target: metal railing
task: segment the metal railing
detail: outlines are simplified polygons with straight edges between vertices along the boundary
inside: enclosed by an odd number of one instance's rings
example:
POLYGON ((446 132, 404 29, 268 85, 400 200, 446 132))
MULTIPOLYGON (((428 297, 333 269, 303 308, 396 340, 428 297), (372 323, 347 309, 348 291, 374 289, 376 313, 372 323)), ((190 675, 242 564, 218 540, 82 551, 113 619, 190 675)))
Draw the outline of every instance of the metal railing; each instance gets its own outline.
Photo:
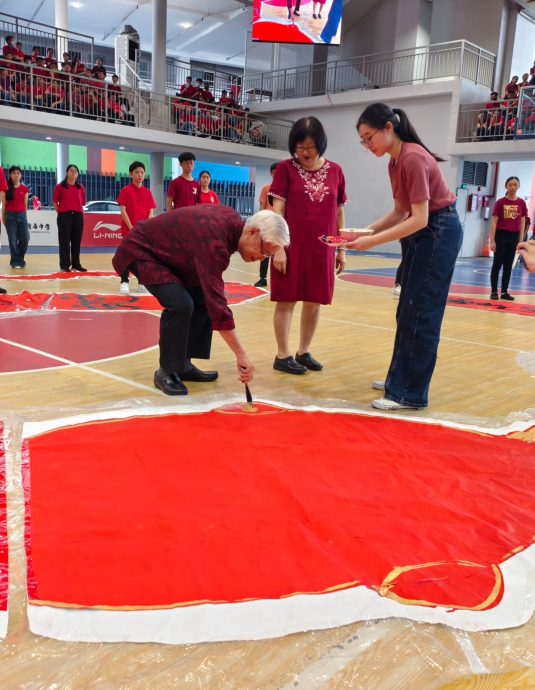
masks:
POLYGON ((492 101, 482 104, 466 104, 460 106, 457 130, 456 142, 496 141, 530 139, 535 138, 535 87, 526 87, 520 90, 519 98, 512 100, 492 101))
POLYGON ((35 46, 39 48, 40 54, 45 55, 48 49, 53 49, 58 65, 62 60, 63 53, 69 53, 70 57, 80 56, 81 62, 93 66, 94 44, 94 37, 67 30, 59 29, 53 26, 3 13, 0 13, 0 34, 4 42, 6 36, 11 35, 15 37, 15 43, 21 41, 24 54, 30 54, 35 46))
MULTIPOLYGON (((166 91, 176 93, 185 82, 187 77, 191 76, 194 84, 198 78, 207 83, 215 98, 219 98, 223 89, 232 94, 238 103, 240 99, 242 74, 228 72, 215 65, 199 67, 176 59, 172 60, 168 58, 166 65, 166 91)), ((151 69, 151 60, 140 56, 140 51, 138 51, 135 70, 140 78, 150 86, 152 82, 151 69)))
POLYGON ((93 77, 77 75, 52 69, 24 64, 17 64, 0 58, 0 104, 26 109, 100 121, 233 142, 274 149, 286 149, 289 133, 293 122, 254 114, 237 106, 204 102, 185 98, 152 93, 137 85, 121 86, 93 77))
POLYGON ((422 83, 451 78, 463 78, 492 88, 496 61, 494 55, 465 40, 455 41, 391 52, 359 56, 345 60, 339 60, 301 66, 245 76, 243 80, 243 102, 256 102, 307 97, 356 89, 369 89, 408 84, 422 83))

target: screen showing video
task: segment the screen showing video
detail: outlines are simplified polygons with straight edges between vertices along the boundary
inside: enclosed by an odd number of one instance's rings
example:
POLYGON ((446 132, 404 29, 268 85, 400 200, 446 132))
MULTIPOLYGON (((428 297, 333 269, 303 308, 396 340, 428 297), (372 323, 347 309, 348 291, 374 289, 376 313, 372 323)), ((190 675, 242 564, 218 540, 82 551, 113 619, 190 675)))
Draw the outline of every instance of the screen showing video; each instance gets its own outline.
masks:
POLYGON ((340 45, 343 0, 266 0, 254 0, 252 36, 253 41, 280 43, 340 45))

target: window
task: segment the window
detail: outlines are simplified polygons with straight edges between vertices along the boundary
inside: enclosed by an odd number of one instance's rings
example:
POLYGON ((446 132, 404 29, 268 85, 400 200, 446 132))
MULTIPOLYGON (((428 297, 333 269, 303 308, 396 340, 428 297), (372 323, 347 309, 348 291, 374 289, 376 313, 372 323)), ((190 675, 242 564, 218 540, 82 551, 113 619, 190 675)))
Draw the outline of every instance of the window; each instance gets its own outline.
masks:
POLYGON ((487 183, 488 163, 484 162, 477 162, 465 161, 463 166, 462 183, 472 185, 485 187, 487 183))

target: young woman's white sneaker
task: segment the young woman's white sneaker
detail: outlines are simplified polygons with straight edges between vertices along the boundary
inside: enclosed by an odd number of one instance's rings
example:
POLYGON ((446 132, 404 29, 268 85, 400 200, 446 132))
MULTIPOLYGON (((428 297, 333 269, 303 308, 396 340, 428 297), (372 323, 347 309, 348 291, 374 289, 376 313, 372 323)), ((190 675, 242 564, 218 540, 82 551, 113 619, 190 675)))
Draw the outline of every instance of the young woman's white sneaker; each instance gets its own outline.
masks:
POLYGON ((383 391, 385 390, 385 381, 383 380, 376 380, 372 382, 372 388, 376 390, 383 391))
POLYGON ((396 283, 392 290, 393 298, 398 300, 401 292, 401 285, 396 283))
POLYGON ((122 294, 130 294, 129 287, 129 283, 127 282, 121 282, 119 291, 121 295, 122 294))
POLYGON ((144 285, 140 284, 139 283, 137 290, 138 293, 143 294, 150 294, 148 290, 144 285))
POLYGON ((419 409, 418 407, 411 405, 407 403, 399 403, 395 401, 384 398, 372 400, 371 405, 376 409, 389 411, 403 409, 419 409))

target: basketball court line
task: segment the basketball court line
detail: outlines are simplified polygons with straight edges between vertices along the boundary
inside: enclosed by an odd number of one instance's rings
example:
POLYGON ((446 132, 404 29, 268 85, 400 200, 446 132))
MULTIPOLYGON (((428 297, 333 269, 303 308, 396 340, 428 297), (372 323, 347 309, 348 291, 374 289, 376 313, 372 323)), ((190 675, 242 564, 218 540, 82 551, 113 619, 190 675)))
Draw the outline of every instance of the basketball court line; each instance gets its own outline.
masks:
POLYGON ((0 337, 0 341, 8 345, 22 349, 52 360, 54 360, 81 370, 107 378, 157 395, 165 395, 154 387, 150 387, 111 373, 102 371, 87 365, 78 363, 59 356, 48 353, 47 352, 0 337))

